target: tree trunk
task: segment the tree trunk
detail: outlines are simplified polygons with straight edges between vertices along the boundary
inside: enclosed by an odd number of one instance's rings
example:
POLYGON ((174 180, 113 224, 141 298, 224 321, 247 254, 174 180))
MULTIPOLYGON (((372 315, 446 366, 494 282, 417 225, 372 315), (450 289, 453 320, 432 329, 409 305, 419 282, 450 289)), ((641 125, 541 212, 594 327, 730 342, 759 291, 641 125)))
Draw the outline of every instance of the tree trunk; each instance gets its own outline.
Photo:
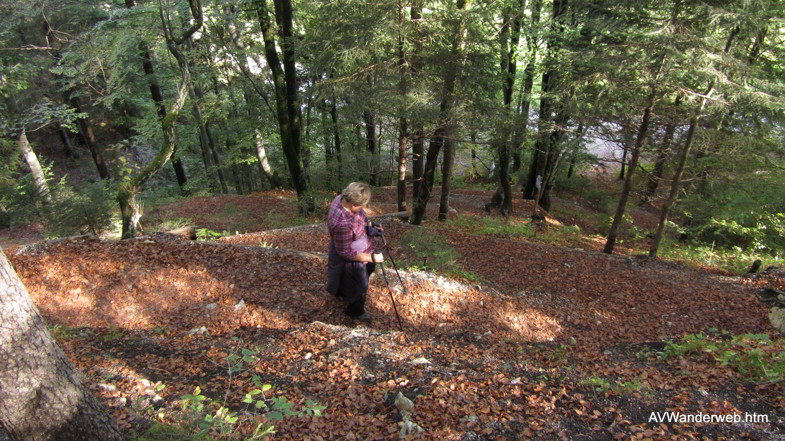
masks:
MULTIPOLYGON (((192 109, 193 114, 199 127, 200 138, 203 154, 203 160, 205 157, 210 158, 205 161, 206 172, 209 176, 212 171, 209 166, 211 163, 215 168, 215 172, 219 183, 220 189, 223 194, 228 194, 228 187, 224 173, 220 163, 220 159, 217 153, 209 123, 203 118, 202 103, 204 98, 204 94, 200 86, 194 82, 192 77, 190 86, 188 86, 193 96, 192 109)), ((193 45, 191 37, 185 39, 186 47, 189 52, 193 52, 193 45)))
POLYGON ((273 171, 269 163, 266 153, 264 136, 262 134, 260 129, 257 129, 255 133, 255 140, 256 152, 260 167, 260 172, 268 181, 271 188, 282 188, 282 183, 276 172, 273 171))
POLYGON ((379 186, 378 168, 377 159, 377 149, 378 149, 376 136, 375 115, 367 110, 363 112, 363 119, 366 131, 366 149, 369 154, 370 152, 370 164, 369 177, 370 175, 369 183, 373 186, 379 186))
POLYGON ((406 180, 408 157, 408 148, 409 138, 407 124, 407 119, 401 116, 399 124, 398 154, 397 193, 397 209, 399 212, 406 211, 406 180))
POLYGON ((665 165, 676 128, 675 123, 669 123, 666 128, 665 134, 657 152, 654 166, 652 171, 647 178, 647 182, 646 191, 640 203, 641 206, 648 204, 653 198, 659 185, 659 183, 663 178, 665 165))
MULTIPOLYGON (((423 179, 417 197, 413 202, 413 208, 410 223, 416 225, 420 225, 425 215, 427 203, 433 186, 434 175, 440 150, 445 143, 445 138, 450 132, 449 128, 453 125, 452 119, 452 111, 455 101, 454 93, 455 85, 458 74, 459 64, 457 59, 462 51, 464 26, 462 21, 458 20, 454 29, 451 53, 451 58, 446 68, 440 105, 438 125, 431 140, 426 157, 426 161, 423 173, 423 179)), ((471 4, 471 0, 456 0, 457 9, 461 10, 471 4)))
POLYGON ((71 159, 76 159, 76 153, 74 147, 67 130, 61 125, 57 123, 56 127, 59 135, 63 144, 64 151, 67 157, 71 159))
POLYGON ((649 256, 653 258, 657 256, 658 249, 660 245, 666 222, 670 209, 678 194, 680 186, 680 181, 693 140, 697 127, 697 117, 693 117, 690 122, 685 144, 680 153, 679 158, 679 162, 674 174, 669 195, 662 207, 659 220, 658 227, 656 231, 654 239, 649 251, 649 256))
POLYGON ((411 134, 412 150, 412 180, 413 184, 412 195, 412 205, 419 198, 423 184, 425 159, 425 148, 423 128, 421 124, 415 124, 411 134))
MULTIPOLYGON (((397 209, 399 212, 406 211, 406 178, 408 159, 408 146, 409 142, 408 123, 405 113, 405 108, 399 110, 400 114, 399 121, 398 154, 397 163, 398 167, 397 180, 397 209)), ((408 95, 408 91, 407 70, 405 52, 405 42, 402 34, 399 34, 398 46, 399 64, 399 88, 402 99, 406 102, 408 95)), ((402 28, 404 24, 405 9, 402 6, 399 10, 399 24, 402 28)))
MULTIPOLYGON (((419 197, 423 178, 425 154, 424 147, 424 129, 422 123, 414 121, 412 127, 409 140, 412 144, 412 206, 419 197)), ((413 50, 410 57, 411 74, 414 79, 422 69, 423 63, 420 55, 422 52, 422 42, 417 33, 419 26, 419 22, 422 18, 421 12, 422 8, 422 1, 414 1, 410 10, 410 16, 414 27, 413 50)))
POLYGON ((337 162, 338 168, 338 180, 341 181, 342 179, 342 167, 341 146, 341 142, 340 131, 338 123, 338 115, 336 101, 334 97, 331 104, 330 112, 332 123, 334 155, 337 162))
MULTIPOLYGON (((647 102, 647 106, 644 111, 638 130, 636 140, 631 153, 629 168, 622 190, 612 224, 610 228, 605 246, 603 252, 608 254, 612 253, 625 210, 627 201, 632 187, 632 178, 636 169, 640 151, 647 134, 649 124, 650 116, 656 100, 657 90, 656 85, 650 85, 650 91, 647 102)), ((664 62, 664 56, 663 60, 660 64, 660 70, 664 62)))
MULTIPOLYGON (((225 174, 221 165, 220 156, 219 156, 212 132, 211 126, 209 122, 203 122, 207 141, 207 145, 211 154, 213 162, 216 166, 216 170, 221 188, 223 194, 228 194, 229 192, 225 174)), ((198 98, 201 100, 203 96, 198 98)))
POLYGON ((572 177, 574 173, 574 169, 576 164, 578 153, 581 149, 581 142, 582 136, 584 129, 584 122, 580 122, 576 132, 575 146, 571 155, 570 162, 567 173, 567 177, 568 179, 572 177))
MULTIPOLYGON (((503 79, 502 84, 503 106, 506 118, 511 117, 511 108, 517 64, 516 55, 520 37, 521 23, 521 18, 525 8, 525 0, 518 0, 517 10, 511 12, 516 18, 512 20, 512 30, 510 25, 509 13, 505 13, 502 18, 503 22, 500 34, 500 50, 501 58, 500 62, 503 79)), ((504 196, 500 210, 503 217, 512 213, 512 196, 511 181, 509 173, 510 151, 508 142, 509 130, 505 124, 501 131, 498 146, 500 169, 499 177, 504 196)))
MULTIPOLYGON (((547 161, 550 156, 552 132, 561 129, 553 125, 552 117, 554 100, 552 95, 555 91, 559 72, 553 64, 553 60, 560 45, 557 34, 561 34, 564 30, 561 23, 567 11, 567 0, 554 0, 553 7, 551 30, 555 33, 548 43, 548 53, 547 57, 550 65, 542 77, 540 105, 538 127, 538 136, 529 167, 529 171, 524 189, 524 199, 535 199, 536 183, 539 176, 543 186, 538 192, 544 191, 545 176, 540 174, 547 168, 547 161)), ((542 195, 537 195, 537 200, 542 200, 542 195)))
POLYGON ((0 248, 0 424, 12 440, 37 441, 89 441, 98 440, 119 441, 124 438, 103 407, 80 381, 79 376, 53 338, 33 301, 2 250, 0 248))
POLYGON ((42 197, 43 200, 46 204, 51 205, 52 201, 51 193, 42 168, 35 153, 30 146, 26 133, 26 129, 22 127, 16 143, 18 149, 31 171, 38 195, 42 197))
MULTIPOLYGON (((142 62, 143 70, 148 81, 152 99, 155 102, 159 118, 162 119, 166 116, 166 108, 164 104, 161 88, 156 78, 151 54, 146 42, 140 41, 138 48, 142 58, 142 62)), ((172 164, 181 194, 186 195, 185 186, 187 182, 187 177, 184 166, 179 157, 172 160, 172 164)), ((135 5, 135 0, 125 0, 126 7, 131 10, 135 5)), ((175 150, 173 157, 176 155, 176 145, 175 150)))
POLYGON ((524 72, 524 76, 522 86, 523 88, 520 99, 518 117, 518 121, 514 135, 512 147, 513 151, 513 173, 517 173, 521 166, 521 154, 526 138, 528 127, 531 96, 533 87, 538 48, 536 36, 534 35, 533 30, 539 23, 541 14, 542 0, 534 0, 531 12, 531 27, 526 37, 528 56, 528 60, 524 72))
MULTIPOLYGON (((653 243, 649 252, 649 257, 656 257, 662 237, 664 231, 664 227, 672 205, 675 200, 679 190, 681 178, 689 151, 691 148, 695 134, 698 129, 699 118, 707 103, 707 98, 712 92, 714 88, 714 81, 712 80, 703 96, 701 105, 696 115, 691 118, 688 131, 687 137, 679 158, 679 163, 674 174, 670 192, 668 198, 662 208, 658 226, 653 243)), ((741 29, 737 26, 730 34, 726 42, 724 53, 727 54, 731 47, 733 41, 741 29)))
POLYGON ((147 180, 159 171, 172 156, 176 147, 176 136, 175 123, 180 114, 192 85, 190 68, 186 58, 178 48, 178 45, 182 44, 202 26, 203 18, 198 1, 188 0, 194 22, 179 38, 174 37, 167 18, 169 11, 160 10, 161 17, 167 48, 177 61, 182 77, 177 96, 168 114, 161 119, 163 143, 157 156, 148 164, 119 186, 117 200, 121 208, 122 228, 121 238, 126 239, 135 237, 141 215, 136 197, 142 186, 147 180))
POLYGON ((293 185, 300 201, 305 203, 300 205, 300 209, 307 212, 312 212, 315 207, 312 198, 307 194, 308 188, 306 178, 301 162, 301 149, 300 142, 301 120, 297 97, 297 89, 295 57, 295 41, 293 35, 293 13, 291 0, 275 0, 275 16, 278 27, 283 56, 283 64, 277 52, 275 38, 273 34, 269 11, 265 0, 254 0, 264 42, 266 60, 271 73, 275 91, 276 111, 284 154, 286 158, 293 185))
POLYGON ((628 145, 627 141, 626 143, 625 141, 623 148, 623 154, 621 160, 621 166, 619 176, 618 175, 618 180, 624 180, 625 176, 625 167, 627 163, 628 145))
POLYGON ((447 134, 447 136, 444 142, 444 149, 442 165, 442 187, 441 192, 439 213, 438 218, 440 221, 444 221, 448 220, 449 214, 449 202, 450 186, 452 175, 452 170, 455 153, 455 142, 453 128, 447 134))
MULTIPOLYGON (((101 179, 109 179, 110 175, 109 174, 108 168, 102 154, 97 144, 97 141, 91 126, 87 122, 85 119, 81 118, 77 120, 77 124, 84 137, 87 146, 90 152, 101 179)), ((76 97, 71 97, 71 104, 77 113, 81 113, 80 100, 76 97)))

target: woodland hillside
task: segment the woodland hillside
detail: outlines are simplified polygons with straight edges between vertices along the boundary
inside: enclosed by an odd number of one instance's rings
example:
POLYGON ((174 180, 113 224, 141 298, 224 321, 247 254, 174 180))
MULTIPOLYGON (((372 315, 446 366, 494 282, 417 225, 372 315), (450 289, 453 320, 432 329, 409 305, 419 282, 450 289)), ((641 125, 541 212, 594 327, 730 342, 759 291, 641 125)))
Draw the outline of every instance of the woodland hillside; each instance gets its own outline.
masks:
POLYGON ((785 285, 781 260, 785 243, 785 44, 785 5, 778 1, 441 0, 437 1, 181 0, 0 0, 0 156, 0 293, 0 439, 263 439, 577 439, 784 439, 785 285), (325 293, 328 203, 351 182, 370 183, 373 196, 367 211, 385 227, 385 272, 372 277, 369 302, 374 324, 364 327, 340 313, 344 304, 325 293), (766 421, 720 423, 653 421, 658 411, 693 415, 766 415, 766 421))

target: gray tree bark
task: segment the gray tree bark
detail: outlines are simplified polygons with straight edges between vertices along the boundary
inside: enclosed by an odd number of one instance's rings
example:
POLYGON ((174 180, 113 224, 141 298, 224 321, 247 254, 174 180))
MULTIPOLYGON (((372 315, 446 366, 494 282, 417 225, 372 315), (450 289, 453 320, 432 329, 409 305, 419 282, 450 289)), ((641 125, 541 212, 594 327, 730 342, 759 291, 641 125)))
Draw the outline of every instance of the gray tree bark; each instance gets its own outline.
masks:
POLYGON ((50 334, 42 317, 4 253, 0 250, 0 424, 13 441, 92 441, 96 440, 119 441, 123 436, 97 400, 81 382, 79 376, 50 334))
POLYGON ((41 166, 36 154, 32 149, 27 138, 25 128, 22 127, 16 143, 17 147, 31 171, 36 188, 39 194, 47 204, 51 204, 52 202, 51 194, 41 166))

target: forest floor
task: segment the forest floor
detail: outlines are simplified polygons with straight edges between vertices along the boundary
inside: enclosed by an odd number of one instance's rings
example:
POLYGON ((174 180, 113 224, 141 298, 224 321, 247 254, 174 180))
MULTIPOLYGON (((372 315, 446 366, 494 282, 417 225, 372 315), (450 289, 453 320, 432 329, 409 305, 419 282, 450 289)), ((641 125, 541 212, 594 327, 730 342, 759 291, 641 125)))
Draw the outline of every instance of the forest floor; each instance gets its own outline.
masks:
MULTIPOLYGON (((210 423, 212 436, 245 440, 260 421, 275 424, 275 440, 395 440, 405 424, 394 402, 399 391, 415 403, 409 419, 425 430, 406 439, 443 440, 604 440, 785 439, 785 384, 772 374, 783 373, 781 342, 731 336, 774 332, 758 294, 765 285, 785 290, 785 273, 776 271, 744 278, 667 261, 641 258, 623 243, 613 257, 600 253, 604 240, 592 232, 591 212, 566 199, 560 201, 559 217, 537 226, 527 225, 532 204, 516 199, 512 218, 504 222, 482 210, 491 192, 457 189, 450 198, 458 219, 447 224, 428 220, 412 247, 412 226, 392 221, 383 224, 393 258, 411 268, 401 272, 403 287, 387 261, 385 268, 404 330, 400 332, 383 274, 378 269, 371 282, 368 310, 374 319, 371 326, 358 325, 342 314, 343 303, 324 292, 327 233, 323 224, 271 230, 289 224, 297 211, 291 192, 189 199, 153 209, 149 219, 185 219, 202 229, 252 232, 211 241, 189 241, 158 233, 124 242, 82 237, 18 247, 8 255, 62 347, 124 430, 134 435, 164 423, 182 427, 225 404, 239 419, 232 424, 210 423), (298 409, 320 403, 322 416, 289 416, 280 421, 242 402, 256 381, 274 388, 249 398, 281 410, 283 396, 298 409), (436 275, 417 252, 428 240, 455 251, 455 263, 436 275), (741 418, 734 422, 653 421, 668 412, 675 418, 741 418), (197 385, 208 406, 202 413, 182 409, 193 402, 197 385), (579 233, 564 226, 584 222, 579 233)), ((394 187, 374 193, 371 214, 396 212, 394 187)), ((653 216, 636 209, 635 224, 646 225, 653 216)), ((429 219, 435 219, 439 195, 431 196, 429 219)))

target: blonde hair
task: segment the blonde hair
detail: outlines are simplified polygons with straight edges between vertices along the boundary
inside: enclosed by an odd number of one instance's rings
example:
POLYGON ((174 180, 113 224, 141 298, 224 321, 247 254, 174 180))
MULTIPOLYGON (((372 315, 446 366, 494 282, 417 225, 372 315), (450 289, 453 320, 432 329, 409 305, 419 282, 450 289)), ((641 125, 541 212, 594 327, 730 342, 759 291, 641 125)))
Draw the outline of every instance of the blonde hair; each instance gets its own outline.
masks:
POLYGON ((353 204, 351 205, 366 207, 370 203, 371 197, 371 190, 369 185, 361 182, 352 182, 341 192, 341 199, 353 204))

